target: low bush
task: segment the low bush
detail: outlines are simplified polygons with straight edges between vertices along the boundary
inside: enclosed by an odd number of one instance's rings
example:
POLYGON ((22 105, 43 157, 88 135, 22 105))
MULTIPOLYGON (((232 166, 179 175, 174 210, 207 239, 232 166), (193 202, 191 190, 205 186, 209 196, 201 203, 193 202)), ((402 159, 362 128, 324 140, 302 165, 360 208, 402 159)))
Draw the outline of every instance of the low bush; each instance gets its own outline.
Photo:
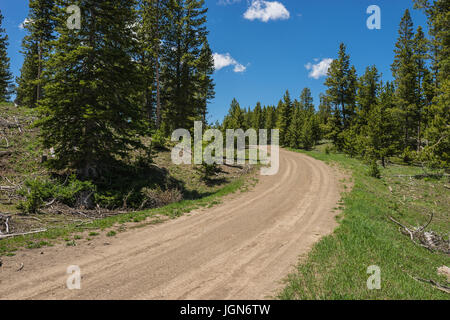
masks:
POLYGON ((162 190, 159 187, 155 189, 144 188, 140 191, 144 199, 142 203, 141 208, 155 208, 164 206, 173 203, 181 201, 183 198, 183 196, 179 189, 174 189, 162 190))
POLYGON ((159 130, 153 134, 151 139, 152 141, 152 148, 160 150, 165 149, 166 147, 167 140, 163 133, 159 130))
POLYGON ((381 174, 377 163, 375 160, 371 162, 371 165, 369 169, 368 175, 371 177, 379 179, 381 178, 381 174))
POLYGON ((48 179, 30 179, 25 181, 24 186, 17 192, 25 199, 19 203, 18 208, 25 213, 35 213, 48 201, 54 200, 65 204, 69 206, 79 206, 87 201, 86 199, 92 196, 95 192, 96 188, 91 182, 77 180, 75 176, 73 175, 68 178, 67 182, 60 184, 62 183, 48 179))

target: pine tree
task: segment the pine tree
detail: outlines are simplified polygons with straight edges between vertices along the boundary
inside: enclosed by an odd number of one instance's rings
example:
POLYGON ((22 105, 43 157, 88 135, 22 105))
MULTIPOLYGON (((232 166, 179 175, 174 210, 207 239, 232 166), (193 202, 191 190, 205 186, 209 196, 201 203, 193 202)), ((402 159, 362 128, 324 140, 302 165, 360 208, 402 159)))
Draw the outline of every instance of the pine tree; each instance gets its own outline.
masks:
POLYGON ((315 124, 314 115, 310 115, 309 117, 304 120, 303 126, 301 129, 301 143, 303 147, 305 150, 309 150, 313 147, 316 142, 316 138, 315 134, 316 128, 315 124))
POLYGON ((162 58, 163 67, 161 76, 163 89, 163 124, 166 135, 176 128, 192 128, 195 120, 201 120, 205 115, 204 102, 212 97, 212 54, 207 44, 206 14, 207 10, 204 6, 204 0, 170 0, 168 5, 169 11, 167 36, 162 45, 165 54, 162 58), (205 58, 206 53, 211 55, 205 58))
POLYGON ((167 33, 168 17, 168 0, 139 0, 139 5, 136 37, 137 43, 136 54, 141 78, 140 82, 142 86, 140 95, 142 100, 143 107, 146 113, 150 128, 154 127, 159 128, 161 120, 161 89, 160 80, 161 58, 164 54, 162 51, 161 44, 167 33))
POLYGON ((223 128, 224 130, 229 129, 243 129, 245 120, 244 117, 244 112, 241 108, 237 100, 233 99, 229 110, 227 115, 224 120, 223 124, 223 128))
POLYGON ((8 101, 10 97, 11 92, 12 80, 12 75, 10 71, 10 60, 7 55, 8 37, 5 32, 5 28, 2 28, 3 18, 1 11, 0 12, 0 102, 8 101))
POLYGON ((304 88, 302 91, 300 98, 299 105, 300 105, 300 109, 309 115, 313 114, 315 111, 315 107, 314 105, 312 96, 311 91, 309 88, 304 88))
POLYGON ((30 8, 30 13, 23 27, 28 31, 28 35, 24 39, 22 43, 23 52, 25 56, 23 65, 21 69, 21 74, 17 81, 18 85, 17 94, 17 102, 22 105, 32 108, 36 107, 38 102, 42 99, 44 94, 43 89, 45 82, 43 75, 46 60, 50 50, 50 43, 54 38, 54 12, 55 0, 30 0, 29 6, 30 8))
POLYGON ((372 109, 377 103, 377 99, 380 87, 380 76, 376 67, 377 66, 372 66, 366 68, 364 75, 359 78, 358 87, 357 99, 358 109, 357 111, 358 115, 358 128, 360 132, 368 122, 368 116, 372 109))
POLYGON ((427 76, 429 79, 429 71, 427 67, 427 61, 429 58, 428 52, 429 48, 428 40, 426 39, 421 26, 419 26, 413 40, 414 46, 414 57, 416 73, 416 104, 415 102, 416 107, 414 115, 414 119, 416 124, 417 140, 417 152, 420 152, 422 145, 422 138, 424 122, 424 117, 425 109, 427 105, 427 101, 429 98, 426 93, 427 91, 427 76))
POLYGON ((264 120, 262 107, 260 102, 259 101, 253 111, 252 124, 252 128, 257 129, 255 130, 264 129, 264 120))
POLYGON ((289 127, 287 134, 287 144, 292 148, 300 148, 302 144, 302 131, 304 122, 304 118, 305 112, 298 107, 295 107, 292 120, 289 127))
POLYGON ((366 149, 367 127, 369 123, 369 116, 371 112, 376 106, 378 102, 378 96, 380 88, 380 76, 376 67, 372 66, 366 68, 364 75, 360 77, 358 82, 357 105, 357 115, 355 120, 351 129, 352 130, 348 138, 347 147, 352 149, 353 154, 358 153, 365 157, 366 149))
POLYGON ((79 176, 84 179, 92 179, 100 177, 109 164, 119 159, 128 159, 130 150, 142 147, 138 136, 143 130, 142 122, 143 116, 142 109, 133 98, 137 92, 136 84, 138 80, 137 64, 133 60, 130 53, 136 46, 133 34, 133 25, 136 20, 134 8, 136 2, 128 0, 100 2, 93 0, 84 0, 77 2, 83 17, 80 30, 67 28, 66 21, 69 15, 64 11, 72 2, 68 0, 58 0, 57 25, 56 30, 59 36, 53 43, 53 47, 44 75, 49 78, 44 89, 45 95, 38 108, 41 118, 37 123, 41 130, 41 137, 46 148, 54 147, 56 158, 49 163, 52 167, 76 169, 79 176))
POLYGON ((332 109, 331 105, 328 100, 327 96, 323 94, 320 94, 320 103, 318 109, 319 109, 318 113, 318 117, 320 129, 320 137, 322 138, 329 135, 330 131, 329 123, 332 115, 332 109))
POLYGON ((395 103, 394 86, 388 82, 382 89, 379 100, 371 109, 368 114, 367 128, 366 129, 367 135, 365 139, 367 151, 366 155, 372 160, 381 160, 384 167, 386 166, 386 158, 395 155, 398 151, 400 128, 396 119, 395 112, 395 103))
POLYGON ((344 44, 341 44, 338 55, 338 59, 333 60, 330 66, 325 84, 328 87, 327 92, 327 99, 333 106, 333 115, 330 120, 329 125, 330 131, 329 136, 333 141, 338 150, 342 150, 344 146, 344 131, 349 129, 354 118, 355 108, 356 84, 356 71, 354 67, 350 67, 350 57, 346 52, 346 48, 344 44))
POLYGON ((288 89, 283 97, 283 101, 280 101, 277 108, 277 127, 280 131, 279 135, 280 139, 280 146, 286 146, 289 142, 287 139, 288 131, 292 117, 293 111, 293 106, 288 89))
POLYGON ((435 82, 434 98, 427 109, 427 113, 429 120, 427 128, 424 135, 426 139, 426 145, 424 149, 419 156, 430 165, 435 166, 446 167, 449 171, 450 163, 450 58, 450 30, 448 22, 450 17, 450 2, 447 0, 436 0, 431 3, 427 0, 415 0, 416 6, 424 10, 428 18, 433 56, 433 66, 435 82))
POLYGON ((207 107, 208 103, 215 97, 215 85, 213 81, 212 76, 214 72, 214 63, 213 54, 208 42, 205 41, 201 50, 198 67, 197 79, 198 101, 198 106, 199 108, 197 112, 201 117, 206 126, 207 107))
POLYGON ((404 142, 404 148, 408 147, 412 147, 416 144, 410 142, 411 137, 415 135, 414 133, 415 123, 414 119, 417 112, 417 89, 416 67, 414 57, 414 40, 413 23, 408 9, 407 8, 400 23, 399 32, 398 30, 399 36, 396 45, 394 62, 391 66, 396 86, 397 105, 403 114, 404 142))
POLYGON ((268 131, 267 133, 268 137, 268 141, 271 141, 271 131, 272 129, 276 129, 277 118, 277 114, 276 109, 274 106, 268 106, 266 109, 264 119, 265 117, 264 129, 267 129, 268 131))

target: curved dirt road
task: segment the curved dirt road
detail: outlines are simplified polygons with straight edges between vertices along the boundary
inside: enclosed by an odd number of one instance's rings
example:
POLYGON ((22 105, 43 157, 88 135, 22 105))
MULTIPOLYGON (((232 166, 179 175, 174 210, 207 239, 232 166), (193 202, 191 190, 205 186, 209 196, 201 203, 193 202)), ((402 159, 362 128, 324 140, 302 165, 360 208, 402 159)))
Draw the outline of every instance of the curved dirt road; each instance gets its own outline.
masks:
POLYGON ((0 270, 0 299, 263 299, 273 297, 282 286, 282 281, 297 262, 299 255, 306 253, 316 241, 324 235, 331 233, 336 225, 333 209, 340 198, 338 179, 334 170, 323 163, 301 154, 280 150, 280 171, 276 176, 260 177, 260 181, 252 191, 231 196, 220 205, 211 209, 202 210, 162 224, 127 231, 107 240, 103 238, 89 245, 83 240, 75 248, 59 245, 41 250, 25 250, 10 258, 5 257, 3 266, 0 270), (67 290, 66 285, 67 276, 66 271, 69 265, 80 265, 82 275, 81 290, 67 290), (17 268, 23 262, 25 267, 18 273, 17 268))

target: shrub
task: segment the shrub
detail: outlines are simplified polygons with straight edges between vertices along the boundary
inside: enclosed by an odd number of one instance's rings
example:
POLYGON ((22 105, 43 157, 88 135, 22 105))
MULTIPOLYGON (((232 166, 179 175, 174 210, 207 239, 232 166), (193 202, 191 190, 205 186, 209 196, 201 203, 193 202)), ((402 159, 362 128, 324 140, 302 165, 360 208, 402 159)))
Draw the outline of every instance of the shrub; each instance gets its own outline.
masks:
POLYGON ((67 205, 72 206, 78 206, 85 205, 86 199, 90 197, 95 193, 96 189, 94 185, 89 181, 81 181, 76 179, 75 175, 71 175, 66 186, 62 185, 57 185, 57 192, 54 197, 56 199, 67 205))
POLYGON ((379 179, 381 178, 381 174, 379 170, 377 162, 374 160, 373 160, 369 169, 369 173, 368 171, 369 176, 379 179))
POLYGON ((178 202, 183 199, 183 195, 178 189, 174 189, 162 190, 159 187, 155 189, 144 188, 140 191, 144 199, 142 203, 141 208, 155 208, 165 206, 171 203, 178 202))
POLYGON ((165 149, 166 145, 166 138, 162 132, 163 131, 158 130, 152 136, 152 148, 159 149, 165 149))
POLYGON ((203 162, 203 163, 195 168, 201 179, 205 181, 208 181, 220 171, 220 169, 216 163, 210 164, 203 162))
POLYGON ((94 194, 96 189, 92 183, 88 181, 81 181, 76 179, 75 175, 73 175, 68 178, 67 184, 63 184, 47 179, 32 179, 26 180, 23 187, 17 192, 25 199, 19 203, 18 208, 19 209, 26 213, 35 213, 42 207, 45 202, 53 199, 67 205, 72 206, 79 204, 82 198, 86 203, 86 194, 94 194))
POLYGON ((18 191, 19 195, 25 197, 25 200, 19 203, 18 208, 19 209, 26 213, 36 213, 46 200, 51 198, 56 192, 56 187, 51 181, 47 180, 42 180, 36 179, 34 180, 26 180, 23 187, 18 191))

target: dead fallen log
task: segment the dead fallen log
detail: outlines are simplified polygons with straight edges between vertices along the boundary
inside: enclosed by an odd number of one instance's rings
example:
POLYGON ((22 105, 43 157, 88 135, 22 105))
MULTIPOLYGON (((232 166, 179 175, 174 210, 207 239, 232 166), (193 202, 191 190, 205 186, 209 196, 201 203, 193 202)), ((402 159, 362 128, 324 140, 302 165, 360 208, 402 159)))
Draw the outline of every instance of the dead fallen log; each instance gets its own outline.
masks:
POLYGON ((0 240, 2 239, 14 237, 19 236, 24 236, 26 235, 39 233, 47 231, 47 229, 38 229, 40 230, 30 231, 31 232, 18 233, 10 234, 0 235, 0 240))

